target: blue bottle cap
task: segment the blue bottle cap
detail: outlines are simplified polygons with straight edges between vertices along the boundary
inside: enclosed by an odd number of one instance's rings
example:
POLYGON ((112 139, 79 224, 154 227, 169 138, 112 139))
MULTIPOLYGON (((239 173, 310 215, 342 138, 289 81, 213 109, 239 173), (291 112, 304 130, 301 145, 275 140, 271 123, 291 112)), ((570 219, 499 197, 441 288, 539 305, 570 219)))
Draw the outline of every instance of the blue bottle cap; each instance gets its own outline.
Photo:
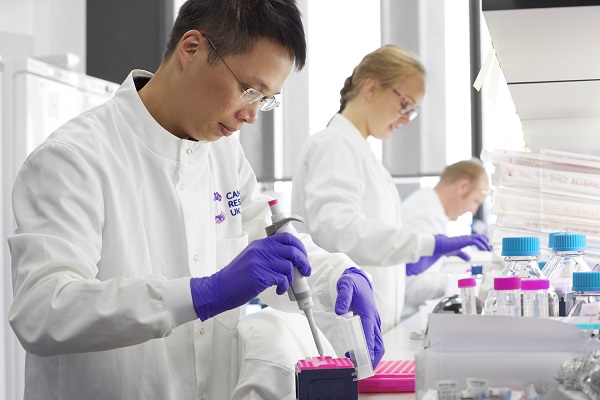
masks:
POLYGON ((548 235, 548 247, 550 250, 554 250, 554 238, 556 235, 564 233, 565 232, 556 231, 558 232, 550 232, 548 235))
POLYGON ((477 275, 482 274, 483 270, 483 266, 481 265, 472 265, 471 268, 471 275, 477 275))
POLYGON ((540 241, 538 237, 506 237, 502 239, 502 256, 540 256, 540 241))
POLYGON ((600 291, 600 271, 594 271, 590 272, 573 272, 573 291, 580 292, 600 291))
POLYGON ((572 233, 567 232, 560 234, 554 236, 554 251, 574 251, 585 250, 587 247, 586 238, 586 234, 572 233))

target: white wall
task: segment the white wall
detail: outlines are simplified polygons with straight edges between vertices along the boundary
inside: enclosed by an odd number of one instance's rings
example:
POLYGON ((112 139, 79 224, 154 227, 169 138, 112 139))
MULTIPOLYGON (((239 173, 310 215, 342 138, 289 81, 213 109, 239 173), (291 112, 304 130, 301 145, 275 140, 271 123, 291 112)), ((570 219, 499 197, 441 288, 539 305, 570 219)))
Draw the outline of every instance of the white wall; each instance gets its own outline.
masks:
MULTIPOLYGON (((79 72, 84 72, 86 54, 85 50, 86 36, 85 24, 86 18, 85 0, 0 0, 0 31, 33 37, 33 56, 43 56, 63 54, 69 52, 75 54, 80 57, 79 72)), ((0 56, 3 52, 0 47, 0 56)))
MULTIPOLYGON (((64 54, 68 52, 78 55, 81 61, 76 70, 80 72, 85 71, 85 45, 86 39, 85 22, 86 2, 82 0, 0 0, 0 56, 7 60, 11 56, 43 56, 64 54)), ((3 292, 0 301, 0 399, 21 399, 23 395, 23 352, 7 321, 8 309, 12 293, 10 280, 9 265, 1 265, 0 288, 3 292)), ((2 250, 6 249, 6 237, 1 237, 2 250)))
POLYGON ((33 0, 22 0, 18 1, 12 0, 0 0, 0 26, 2 31, 16 33, 26 35, 33 35, 33 0))

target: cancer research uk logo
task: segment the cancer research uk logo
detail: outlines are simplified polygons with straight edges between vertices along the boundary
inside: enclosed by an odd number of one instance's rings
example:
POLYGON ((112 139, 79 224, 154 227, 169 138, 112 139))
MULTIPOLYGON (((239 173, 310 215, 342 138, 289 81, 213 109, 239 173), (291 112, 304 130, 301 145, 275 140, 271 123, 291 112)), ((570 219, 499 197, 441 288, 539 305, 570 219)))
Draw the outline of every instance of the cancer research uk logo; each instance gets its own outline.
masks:
POLYGON ((241 214, 241 197, 240 192, 239 190, 235 190, 226 193, 227 205, 228 205, 231 216, 235 216, 239 214, 241 214))
MULTIPOLYGON (((221 212, 217 215, 215 215, 215 222, 216 224, 220 224, 224 222, 226 218, 224 213, 222 212, 224 211, 220 211, 221 207, 220 205, 217 205, 216 210, 221 212)), ((220 193, 218 192, 214 192, 213 195, 214 202, 218 204, 222 201, 222 197, 220 193)))
POLYGON ((221 213, 219 215, 215 215, 215 220, 216 224, 220 224, 224 222, 225 220, 225 216, 223 212, 219 212, 221 213))
MULTIPOLYGON (((227 192, 225 196, 227 205, 229 209, 230 216, 235 216, 241 214, 241 195, 239 190, 235 190, 233 191, 227 192)), ((224 222, 226 218, 225 213, 221 209, 221 203, 223 199, 222 195, 218 192, 213 192, 213 198, 214 202, 218 204, 217 211, 220 211, 220 213, 215 215, 215 223, 220 224, 224 222)))

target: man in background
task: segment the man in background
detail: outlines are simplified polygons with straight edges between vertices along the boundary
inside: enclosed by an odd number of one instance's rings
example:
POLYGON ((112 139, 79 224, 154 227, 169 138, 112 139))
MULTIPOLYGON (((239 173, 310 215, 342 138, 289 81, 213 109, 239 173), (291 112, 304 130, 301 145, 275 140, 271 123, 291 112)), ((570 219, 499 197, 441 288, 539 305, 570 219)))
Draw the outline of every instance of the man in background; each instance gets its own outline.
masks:
MULTIPOLYGON (((478 159, 457 162, 447 167, 444 171, 437 185, 433 188, 423 188, 412 193, 402 204, 402 214, 404 222, 419 229, 424 233, 448 235, 448 222, 455 221, 462 215, 467 212, 475 214, 485 198, 489 189, 488 175, 478 159)), ((427 300, 441 297, 445 291, 447 280, 446 274, 442 273, 443 257, 421 273, 407 276, 405 304, 403 314, 403 319, 418 311, 418 307, 427 300)), ((467 261, 471 258, 465 253, 461 251, 454 255, 467 261)))

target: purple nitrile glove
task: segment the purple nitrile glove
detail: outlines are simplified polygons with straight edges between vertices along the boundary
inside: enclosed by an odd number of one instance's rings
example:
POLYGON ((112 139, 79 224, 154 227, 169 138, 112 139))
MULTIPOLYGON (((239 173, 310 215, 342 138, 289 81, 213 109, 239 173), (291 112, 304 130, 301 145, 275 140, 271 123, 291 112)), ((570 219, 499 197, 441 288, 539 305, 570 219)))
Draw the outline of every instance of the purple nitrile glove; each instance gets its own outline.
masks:
POLYGON ((374 370, 385 353, 381 330, 381 322, 379 314, 376 307, 372 288, 371 284, 365 272, 357 268, 352 267, 345 270, 337 283, 338 296, 336 300, 335 309, 336 314, 342 315, 352 311, 355 315, 359 315, 365 336, 367 346, 369 350, 371 360, 374 370))
POLYGON ((491 251, 491 246, 486 235, 480 234, 475 234, 452 237, 441 235, 435 235, 435 246, 433 255, 421 257, 416 263, 412 263, 406 264, 406 272, 407 276, 419 274, 426 270, 438 260, 442 256, 456 256, 466 261, 470 261, 470 256, 461 250, 462 248, 473 245, 480 250, 491 251))
POLYGON ((280 295, 287 291, 293 279, 294 274, 293 269, 295 265, 303 276, 310 276, 311 270, 307 257, 307 253, 301 241, 290 233, 281 233, 262 239, 253 241, 233 260, 226 266, 209 277, 192 278, 190 282, 193 304, 197 315, 203 321, 225 311, 241 306, 254 298, 270 286, 277 285, 276 293, 280 295))
POLYGON ((431 256, 424 256, 419 259, 416 263, 406 263, 406 275, 408 276, 420 274, 434 264, 441 256, 439 255, 435 255, 431 256))
POLYGON ((433 255, 457 255, 448 253, 454 253, 461 250, 462 248, 470 246, 476 246, 479 250, 486 251, 491 251, 492 248, 486 235, 482 234, 473 234, 469 235, 450 237, 443 235, 435 235, 435 246, 433 255))
POLYGON ((446 256, 448 257, 453 256, 458 257, 464 260, 465 261, 470 261, 471 259, 471 257, 466 253, 461 250, 457 250, 459 251, 452 252, 445 255, 446 256))

